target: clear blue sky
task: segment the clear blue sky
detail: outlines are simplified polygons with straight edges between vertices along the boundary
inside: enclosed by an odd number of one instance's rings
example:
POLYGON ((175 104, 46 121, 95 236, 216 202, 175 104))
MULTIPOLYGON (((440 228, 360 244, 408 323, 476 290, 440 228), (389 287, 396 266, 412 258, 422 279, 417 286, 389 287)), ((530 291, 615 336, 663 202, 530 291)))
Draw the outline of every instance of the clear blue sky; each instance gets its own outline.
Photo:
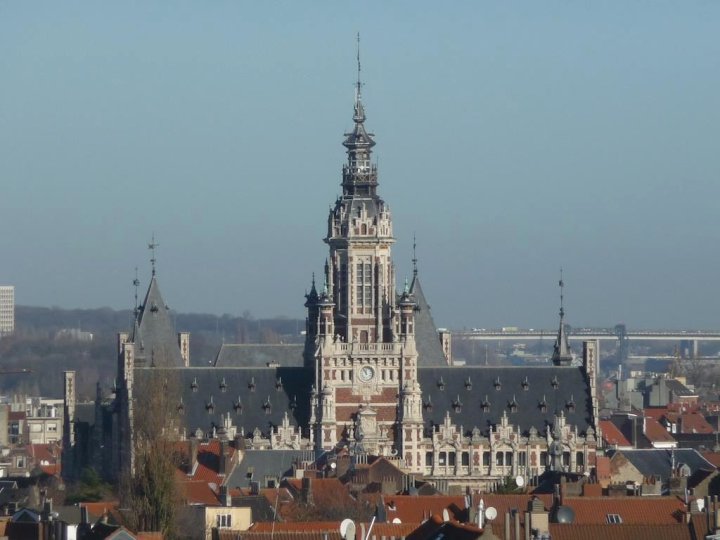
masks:
POLYGON ((411 272, 412 236, 417 233, 420 273, 438 326, 556 326, 558 267, 565 268, 567 317, 572 325, 611 325, 624 320, 629 327, 720 328, 720 72, 720 2, 452 2, 55 2, 0 2, 0 282, 14 284, 19 304, 73 307, 131 307, 133 270, 138 265, 143 288, 150 273, 146 245, 154 231, 159 243, 158 272, 167 302, 176 310, 239 314, 303 316, 303 295, 313 271, 320 272, 327 250, 323 242, 328 208, 339 192, 343 132, 351 127, 356 32, 360 31, 367 125, 376 134, 381 193, 394 213, 398 281, 411 272))

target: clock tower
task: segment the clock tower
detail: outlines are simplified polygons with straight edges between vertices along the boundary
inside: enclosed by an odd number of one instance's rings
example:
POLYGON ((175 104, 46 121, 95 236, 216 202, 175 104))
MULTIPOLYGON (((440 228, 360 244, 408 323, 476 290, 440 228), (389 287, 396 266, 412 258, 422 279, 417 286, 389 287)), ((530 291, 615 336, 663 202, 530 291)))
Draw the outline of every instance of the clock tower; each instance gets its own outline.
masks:
POLYGON ((366 116, 361 97, 360 66, 358 56, 358 80, 356 85, 352 132, 345 134, 344 145, 348 158, 342 169, 342 193, 330 210, 325 241, 330 248, 324 270, 324 286, 319 294, 313 286, 305 304, 308 310, 306 354, 307 364, 316 370, 311 423, 316 448, 330 449, 340 444, 346 444, 376 455, 403 455, 403 421, 416 415, 407 415, 402 403, 417 391, 417 356, 414 334, 414 297, 407 291, 397 296, 391 249, 394 242, 390 209, 377 193, 378 181, 377 165, 371 162, 374 135, 365 129, 366 116))

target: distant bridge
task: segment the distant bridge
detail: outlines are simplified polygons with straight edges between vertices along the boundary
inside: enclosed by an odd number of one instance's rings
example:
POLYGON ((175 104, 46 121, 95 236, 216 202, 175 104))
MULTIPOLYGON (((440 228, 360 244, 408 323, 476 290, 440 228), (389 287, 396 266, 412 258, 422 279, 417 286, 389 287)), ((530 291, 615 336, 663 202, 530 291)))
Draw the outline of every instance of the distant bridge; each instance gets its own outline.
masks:
MULTIPOLYGON (((621 346, 626 346, 628 341, 675 341, 680 343, 683 348, 692 349, 692 357, 698 357, 699 343, 720 341, 720 332, 698 331, 693 330, 653 331, 627 331, 624 325, 619 325, 612 329, 569 329, 568 338, 572 340, 593 341, 619 341, 621 346)), ((531 341, 556 340, 557 330, 514 329, 478 329, 469 331, 455 332, 452 334, 462 339, 484 341, 531 341)))

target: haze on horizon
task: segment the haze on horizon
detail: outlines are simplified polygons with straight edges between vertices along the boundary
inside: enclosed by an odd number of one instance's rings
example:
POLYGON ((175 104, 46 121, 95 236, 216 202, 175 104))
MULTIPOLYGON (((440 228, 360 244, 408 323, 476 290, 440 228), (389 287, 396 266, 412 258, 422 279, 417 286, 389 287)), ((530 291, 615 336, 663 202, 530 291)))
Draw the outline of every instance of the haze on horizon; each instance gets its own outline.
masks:
POLYGON ((322 275, 328 207, 340 192, 343 134, 351 127, 356 33, 361 32, 363 91, 368 127, 376 134, 380 192, 393 212, 398 285, 410 274, 414 233, 421 278, 437 324, 452 328, 514 326, 553 328, 557 325, 559 267, 565 272, 567 321, 574 326, 610 326, 623 320, 630 328, 720 328, 720 261, 717 201, 720 197, 720 42, 717 38, 718 2, 604 2, 590 6, 561 2, 458 2, 449 7, 435 3, 351 4, 332 2, 195 2, 0 2, 0 283, 14 284, 19 305, 132 308, 134 267, 138 266, 143 290, 151 273, 147 245, 153 232, 158 242, 158 274, 165 299, 177 311, 304 317, 303 298, 313 272, 322 275))

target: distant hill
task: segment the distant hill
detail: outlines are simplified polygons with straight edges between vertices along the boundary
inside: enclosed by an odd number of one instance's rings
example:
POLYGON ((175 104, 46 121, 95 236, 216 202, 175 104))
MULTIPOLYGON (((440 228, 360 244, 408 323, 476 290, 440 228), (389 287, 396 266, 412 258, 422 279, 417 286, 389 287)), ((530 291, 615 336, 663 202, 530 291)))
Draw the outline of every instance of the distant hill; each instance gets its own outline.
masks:
MULTIPOLYGON (((87 309, 70 309, 16 306, 16 334, 0 339, 0 393, 5 394, 23 394, 62 397, 63 370, 76 370, 78 398, 94 398, 95 386, 98 380, 106 389, 112 386, 116 372, 116 333, 131 328, 133 315, 131 310, 114 310, 109 308, 87 309), (7 372, 25 368, 32 369, 31 374, 15 374, 7 372)), ((191 332, 191 364, 198 365, 213 362, 221 343, 291 343, 303 341, 304 321, 289 318, 255 319, 251 316, 235 317, 230 315, 192 314, 174 314, 176 330, 191 332)))

